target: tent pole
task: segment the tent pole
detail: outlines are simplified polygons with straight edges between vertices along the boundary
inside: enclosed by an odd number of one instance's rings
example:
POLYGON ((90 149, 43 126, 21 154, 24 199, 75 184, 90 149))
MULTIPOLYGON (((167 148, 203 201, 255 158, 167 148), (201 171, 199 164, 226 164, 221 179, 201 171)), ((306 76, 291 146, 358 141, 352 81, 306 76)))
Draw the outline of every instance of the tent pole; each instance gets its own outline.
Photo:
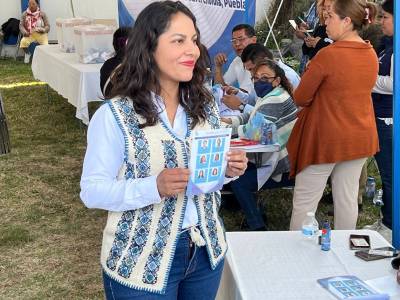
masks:
POLYGON ((70 0, 71 12, 72 10, 72 15, 75 19, 74 5, 73 7, 73 0, 70 0))
MULTIPOLYGON (((275 35, 271 30, 271 34, 275 44, 279 53, 280 58, 282 61, 283 63, 283 57, 281 52, 280 49, 279 45, 276 39, 275 35)), ((272 28, 270 23, 267 17, 266 18, 267 23, 270 29, 271 28, 272 28)), ((264 45, 265 47, 267 43, 267 39, 266 42, 265 41, 264 45)))
MULTIPOLYGON (((392 199, 393 203, 392 210, 393 215, 392 228, 392 242, 394 247, 398 249, 400 248, 400 84, 397 78, 400 78, 400 55, 394 55, 394 77, 393 81, 394 85, 393 106, 394 111, 393 114, 393 166, 392 199)), ((400 18, 398 17, 400 13, 400 1, 394 1, 395 8, 394 19, 394 53, 400 53, 400 18)))
MULTIPOLYGON (((272 25, 269 30, 269 32, 266 39, 265 46, 268 41, 269 39, 269 37, 272 31, 274 26, 275 26, 276 20, 278 16, 280 11, 283 4, 283 1, 285 0, 281 0, 281 1, 278 8, 273 21, 272 24, 272 25)), ((267 20, 268 18, 266 14, 265 9, 264 12, 265 13, 267 20)))

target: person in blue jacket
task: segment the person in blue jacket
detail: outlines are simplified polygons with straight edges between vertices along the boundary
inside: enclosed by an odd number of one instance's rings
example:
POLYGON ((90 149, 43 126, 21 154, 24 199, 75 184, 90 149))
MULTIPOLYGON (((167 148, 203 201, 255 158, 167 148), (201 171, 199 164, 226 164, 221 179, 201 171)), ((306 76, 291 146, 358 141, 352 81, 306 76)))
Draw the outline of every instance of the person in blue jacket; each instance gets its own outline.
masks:
POLYGON ((379 74, 372 95, 378 133, 380 150, 375 156, 378 166, 382 182, 384 206, 382 208, 383 224, 390 229, 392 228, 392 149, 393 145, 392 141, 393 123, 393 42, 394 28, 393 23, 394 19, 393 14, 393 0, 385 0, 382 5, 383 16, 382 17, 381 25, 384 36, 378 51, 379 61, 379 74))

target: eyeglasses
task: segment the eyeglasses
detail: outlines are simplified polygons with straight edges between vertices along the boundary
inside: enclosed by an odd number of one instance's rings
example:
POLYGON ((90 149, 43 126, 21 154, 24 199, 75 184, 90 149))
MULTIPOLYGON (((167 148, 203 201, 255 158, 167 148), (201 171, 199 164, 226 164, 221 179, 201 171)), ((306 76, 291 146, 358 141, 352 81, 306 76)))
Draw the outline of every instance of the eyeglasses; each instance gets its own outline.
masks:
POLYGON ((277 76, 269 77, 265 76, 259 77, 261 78, 255 77, 253 75, 252 80, 254 82, 269 82, 269 83, 273 81, 273 80, 277 78, 277 76))
POLYGON ((251 37, 242 37, 240 38, 234 38, 230 40, 233 45, 238 44, 240 44, 247 39, 251 37))

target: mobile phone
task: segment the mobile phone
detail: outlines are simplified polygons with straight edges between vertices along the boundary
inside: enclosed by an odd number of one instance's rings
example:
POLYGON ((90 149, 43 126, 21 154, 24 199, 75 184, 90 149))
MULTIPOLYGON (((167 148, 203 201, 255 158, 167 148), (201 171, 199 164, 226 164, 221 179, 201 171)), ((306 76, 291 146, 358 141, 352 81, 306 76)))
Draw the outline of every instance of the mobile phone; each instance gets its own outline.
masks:
MULTIPOLYGON (((290 25, 296 30, 298 30, 298 27, 295 21, 296 20, 290 19, 292 20, 289 20, 290 25)), ((304 31, 302 29, 302 33, 303 31, 308 38, 309 37, 311 37, 311 34, 310 36, 309 32, 313 32, 313 30, 304 30, 304 31)), ((306 24, 303 20, 299 17, 302 22, 302 23, 306 24)))
POLYGON ((289 20, 290 25, 296 30, 298 29, 297 26, 297 25, 295 21, 296 20, 290 19, 292 20, 289 20))
MULTIPOLYGON (((373 254, 368 253, 371 251, 373 251, 369 249, 368 250, 364 250, 356 251, 355 254, 358 257, 366 261, 370 261, 388 258, 392 257, 391 256, 385 256, 373 254)), ((382 248, 378 248, 372 249, 375 250, 377 250, 390 252, 394 253, 391 255, 396 256, 398 252, 396 249, 395 249, 391 247, 380 247, 382 248)))

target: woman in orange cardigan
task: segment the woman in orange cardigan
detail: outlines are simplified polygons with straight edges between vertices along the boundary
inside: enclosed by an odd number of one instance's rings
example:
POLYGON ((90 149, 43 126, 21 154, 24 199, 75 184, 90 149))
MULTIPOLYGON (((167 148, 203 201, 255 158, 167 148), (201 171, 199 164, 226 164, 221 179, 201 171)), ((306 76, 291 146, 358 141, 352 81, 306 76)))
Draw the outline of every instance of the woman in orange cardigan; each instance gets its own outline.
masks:
POLYGON ((315 212, 324 190, 328 177, 331 176, 334 202, 334 221, 335 229, 355 229, 358 215, 357 197, 361 170, 366 158, 374 155, 379 149, 371 93, 377 78, 378 70, 378 62, 377 57, 370 43, 362 40, 357 31, 371 23, 377 11, 374 5, 363 0, 334 0, 326 21, 328 37, 335 41, 332 45, 320 50, 310 63, 302 78, 299 86, 294 93, 294 101, 302 108, 287 145, 291 167, 291 175, 296 177, 290 230, 300 230, 307 212, 315 212))

